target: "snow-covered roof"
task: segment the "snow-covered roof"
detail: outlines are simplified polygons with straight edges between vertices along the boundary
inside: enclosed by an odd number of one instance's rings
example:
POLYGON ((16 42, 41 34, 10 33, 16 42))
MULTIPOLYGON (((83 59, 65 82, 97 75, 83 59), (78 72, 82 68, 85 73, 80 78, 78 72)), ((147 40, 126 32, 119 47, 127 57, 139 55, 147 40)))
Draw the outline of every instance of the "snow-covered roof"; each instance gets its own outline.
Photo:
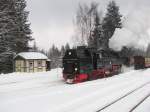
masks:
POLYGON ((22 52, 18 54, 15 56, 15 58, 19 56, 20 56, 25 59, 46 59, 47 61, 48 57, 47 56, 41 53, 37 52, 22 52))

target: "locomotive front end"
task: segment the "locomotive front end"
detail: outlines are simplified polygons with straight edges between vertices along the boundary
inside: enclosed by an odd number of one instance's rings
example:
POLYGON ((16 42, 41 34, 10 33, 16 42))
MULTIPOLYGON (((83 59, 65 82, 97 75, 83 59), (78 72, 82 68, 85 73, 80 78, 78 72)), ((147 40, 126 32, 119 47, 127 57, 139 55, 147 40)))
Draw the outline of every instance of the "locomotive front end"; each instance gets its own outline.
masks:
POLYGON ((71 49, 67 50, 64 57, 63 58, 63 77, 67 83, 78 83, 83 82, 88 80, 90 72, 91 72, 92 68, 92 64, 91 55, 88 51, 87 48, 83 47, 79 47, 76 49, 71 49))
POLYGON ((74 50, 67 50, 63 59, 63 77, 67 83, 74 83, 74 81, 76 74, 79 74, 79 59, 77 58, 76 51, 74 50))

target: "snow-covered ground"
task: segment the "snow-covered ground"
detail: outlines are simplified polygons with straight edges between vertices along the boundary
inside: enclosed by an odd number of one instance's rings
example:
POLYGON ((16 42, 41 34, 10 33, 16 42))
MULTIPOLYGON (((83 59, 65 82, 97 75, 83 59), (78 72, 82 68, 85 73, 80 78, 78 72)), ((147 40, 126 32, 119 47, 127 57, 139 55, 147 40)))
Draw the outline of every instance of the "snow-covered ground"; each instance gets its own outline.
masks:
MULTIPOLYGON (((15 73, 3 75, 0 75, 0 112, 95 112, 110 103, 124 95, 149 82, 150 82, 150 69, 142 70, 134 71, 136 70, 130 70, 125 73, 104 79, 100 79, 92 81, 88 81, 83 83, 70 85, 65 83, 62 78, 61 69, 55 69, 49 72, 35 73, 15 73)), ((150 93, 150 83, 144 86, 123 99, 115 103, 102 111, 105 112, 127 112, 131 109, 143 98, 150 93)), ((136 108, 133 112, 150 112, 150 98, 148 97, 143 103, 136 108)))

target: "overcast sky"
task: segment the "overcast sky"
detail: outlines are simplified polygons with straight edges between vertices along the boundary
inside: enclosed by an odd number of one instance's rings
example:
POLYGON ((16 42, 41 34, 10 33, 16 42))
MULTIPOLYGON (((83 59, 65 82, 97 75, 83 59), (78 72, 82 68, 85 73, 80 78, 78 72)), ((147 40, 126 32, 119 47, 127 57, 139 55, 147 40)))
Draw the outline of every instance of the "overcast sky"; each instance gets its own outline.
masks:
MULTIPOLYGON (((59 47, 67 42, 71 42, 71 38, 73 34, 73 20, 75 16, 77 8, 79 3, 85 3, 90 4, 91 1, 94 1, 92 0, 27 0, 27 10, 30 11, 29 18, 29 22, 31 23, 31 27, 33 34, 32 33, 33 39, 34 37, 36 41, 38 46, 42 48, 47 49, 54 43, 55 45, 59 47)), ((129 14, 131 12, 136 10, 140 10, 141 8, 145 8, 145 7, 149 8, 150 4, 150 0, 115 0, 120 7, 120 12, 125 16, 129 14)), ((99 3, 99 7, 102 9, 105 9, 105 7, 109 0, 95 0, 95 1, 99 3)))

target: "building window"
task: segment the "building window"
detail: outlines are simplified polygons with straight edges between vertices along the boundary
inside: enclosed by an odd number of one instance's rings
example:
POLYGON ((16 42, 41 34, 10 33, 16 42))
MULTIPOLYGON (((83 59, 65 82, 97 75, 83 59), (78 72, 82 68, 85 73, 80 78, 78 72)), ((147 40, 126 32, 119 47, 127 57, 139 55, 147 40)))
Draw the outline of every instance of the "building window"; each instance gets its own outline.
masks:
POLYGON ((29 61, 29 68, 33 68, 33 61, 29 61))
POLYGON ((40 59, 38 62, 38 67, 42 67, 42 61, 40 59))

